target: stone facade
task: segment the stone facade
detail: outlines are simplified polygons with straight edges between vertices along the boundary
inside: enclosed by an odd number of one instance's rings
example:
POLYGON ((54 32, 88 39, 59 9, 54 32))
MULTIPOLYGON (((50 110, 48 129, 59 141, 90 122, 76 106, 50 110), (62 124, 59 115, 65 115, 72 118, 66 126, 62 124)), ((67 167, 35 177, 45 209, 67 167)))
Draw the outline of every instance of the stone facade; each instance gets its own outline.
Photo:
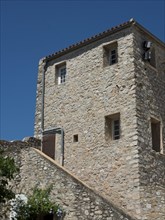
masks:
MULTIPOLYGON (((62 127, 65 133, 64 162, 65 168, 103 195, 106 196, 117 205, 139 219, 156 219, 163 220, 165 213, 165 173, 165 155, 164 157, 165 148, 165 45, 159 40, 135 21, 131 21, 92 38, 88 40, 72 46, 65 50, 40 60, 37 89, 36 115, 35 126, 35 137, 41 137, 41 131, 47 129, 58 127, 62 127), (116 113, 120 119, 120 139, 116 140, 106 137, 106 121, 109 117, 113 118, 116 113), (161 124, 160 132, 161 134, 160 153, 152 149, 152 140, 151 121, 156 120, 161 124), (148 61, 144 61, 143 56, 145 51, 143 45, 144 41, 151 41, 154 48, 154 54, 152 51, 152 59, 155 57, 156 66, 154 68, 148 61), (106 50, 116 45, 118 51, 117 58, 118 62, 113 65, 106 65, 105 59, 106 55, 106 50), (57 67, 65 63, 67 71, 65 82, 58 85, 57 80, 57 67), (78 135, 78 141, 74 142, 74 135, 78 135)), ((59 148, 57 141, 56 148, 59 148)))
POLYGON ((164 203, 165 199, 165 135, 165 48, 146 33, 141 33, 135 29, 134 32, 134 44, 135 61, 136 91, 137 126, 138 138, 139 171, 140 189, 140 198, 143 216, 147 219, 165 219, 165 207, 164 203), (159 120, 161 124, 161 128, 162 132, 161 137, 161 147, 160 152, 155 152, 152 148, 151 121, 151 117, 159 120), (147 62, 142 62, 141 56, 143 51, 141 42, 145 40, 153 42, 155 53, 156 67, 154 67, 147 62))
MULTIPOLYGON (((37 88, 35 124, 35 137, 42 138, 42 132, 57 131, 55 142, 55 162, 47 156, 36 150, 31 149, 29 143, 27 148, 13 148, 14 155, 21 168, 20 176, 16 180, 18 187, 25 192, 29 192, 29 182, 31 189, 35 184, 44 185, 56 182, 51 199, 58 199, 67 211, 66 219, 110 219, 114 220, 135 218, 140 220, 165 220, 165 214, 165 86, 165 45, 159 40, 135 21, 130 21, 109 30, 54 54, 42 59, 39 64, 37 88), (58 71, 62 66, 66 66, 66 77, 63 83, 59 83, 58 71), (111 52, 115 53, 115 61, 112 65, 108 64, 108 59, 113 57, 111 52), (118 133, 115 127, 115 121, 121 125, 118 133), (152 48, 151 57, 144 61, 144 53, 148 57, 152 48), (152 42, 152 47, 148 46, 144 46, 144 42, 152 42), (64 164, 64 169, 57 164, 64 164), (57 191, 62 197, 57 198, 57 191), (64 139, 62 139, 62 131, 64 131, 64 139), (116 130, 117 138, 113 138, 116 130), (64 141, 64 149, 61 148, 64 141), (154 144, 156 140, 156 149, 154 144)), ((45 142, 43 138, 41 149, 43 151, 45 142)), ((22 146, 22 142, 18 143, 22 146)))
MULTIPOLYGON (((9 155, 15 158, 16 163, 20 167, 20 171, 17 175, 13 184, 13 189, 16 194, 20 194, 29 195, 34 187, 42 188, 46 188, 51 185, 52 189, 50 196, 52 201, 61 206, 65 212, 65 220, 103 220, 137 220, 131 217, 106 199, 101 196, 96 192, 78 179, 62 167, 58 165, 55 161, 43 153, 39 150, 33 148, 24 142, 13 142, 13 143, 1 141, 0 146, 5 149, 5 154, 9 155)), ((7 220, 8 218, 0 215, 2 220, 7 220)))

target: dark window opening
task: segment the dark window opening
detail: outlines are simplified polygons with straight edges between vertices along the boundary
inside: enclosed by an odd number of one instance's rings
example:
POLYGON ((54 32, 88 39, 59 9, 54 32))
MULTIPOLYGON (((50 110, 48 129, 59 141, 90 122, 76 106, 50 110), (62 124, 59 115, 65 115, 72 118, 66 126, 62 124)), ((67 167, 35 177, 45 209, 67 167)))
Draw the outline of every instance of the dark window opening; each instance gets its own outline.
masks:
POLYGON ((160 121, 157 120, 152 118, 151 121, 151 125, 152 141, 152 149, 156 151, 156 152, 160 152, 161 147, 160 144, 161 146, 160 132, 161 128, 160 130, 160 121))
POLYGON ((109 58, 110 60, 109 61, 110 65, 112 65, 116 63, 117 63, 117 53, 116 49, 114 49, 110 51, 109 58))
POLYGON ((113 120, 113 136, 114 140, 116 140, 120 138, 120 123, 119 119, 117 120, 113 120))
POLYGON ((78 142, 78 134, 74 135, 73 136, 73 142, 78 142))

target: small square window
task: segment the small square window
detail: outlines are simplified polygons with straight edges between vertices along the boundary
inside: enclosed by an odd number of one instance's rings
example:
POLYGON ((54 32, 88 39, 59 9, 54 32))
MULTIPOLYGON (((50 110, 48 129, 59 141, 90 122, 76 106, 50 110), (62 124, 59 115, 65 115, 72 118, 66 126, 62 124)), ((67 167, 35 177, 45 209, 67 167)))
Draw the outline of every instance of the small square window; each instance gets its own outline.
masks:
POLYGON ((76 135, 73 135, 73 142, 78 142, 78 134, 74 134, 76 135))

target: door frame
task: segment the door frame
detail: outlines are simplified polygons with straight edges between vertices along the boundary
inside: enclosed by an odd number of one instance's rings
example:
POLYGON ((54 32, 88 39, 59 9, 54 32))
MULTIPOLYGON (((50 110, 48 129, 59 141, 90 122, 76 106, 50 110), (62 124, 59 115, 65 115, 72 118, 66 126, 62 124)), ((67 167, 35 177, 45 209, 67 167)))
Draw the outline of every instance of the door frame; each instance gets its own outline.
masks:
POLYGON ((55 134, 53 135, 57 134, 60 134, 61 136, 61 152, 60 163, 63 167, 64 165, 64 129, 61 127, 55 127, 57 128, 52 128, 44 130, 42 133, 41 149, 42 153, 43 151, 43 139, 44 135, 51 134, 55 134))

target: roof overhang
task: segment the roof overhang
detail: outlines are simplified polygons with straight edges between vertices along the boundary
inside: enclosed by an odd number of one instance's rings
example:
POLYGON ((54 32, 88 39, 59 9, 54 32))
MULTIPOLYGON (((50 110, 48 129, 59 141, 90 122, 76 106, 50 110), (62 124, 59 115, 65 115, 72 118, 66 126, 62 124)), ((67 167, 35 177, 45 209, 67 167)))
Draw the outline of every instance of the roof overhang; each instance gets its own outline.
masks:
POLYGON ((98 34, 84 40, 70 46, 52 54, 43 58, 42 60, 46 62, 53 60, 62 56, 77 49, 81 48, 84 46, 88 45, 92 43, 108 36, 115 33, 127 28, 134 26, 135 27, 149 36, 159 43, 159 44, 165 48, 165 43, 163 42, 154 35, 141 25, 133 19, 130 19, 130 20, 117 26, 113 27, 112 28, 98 34))

